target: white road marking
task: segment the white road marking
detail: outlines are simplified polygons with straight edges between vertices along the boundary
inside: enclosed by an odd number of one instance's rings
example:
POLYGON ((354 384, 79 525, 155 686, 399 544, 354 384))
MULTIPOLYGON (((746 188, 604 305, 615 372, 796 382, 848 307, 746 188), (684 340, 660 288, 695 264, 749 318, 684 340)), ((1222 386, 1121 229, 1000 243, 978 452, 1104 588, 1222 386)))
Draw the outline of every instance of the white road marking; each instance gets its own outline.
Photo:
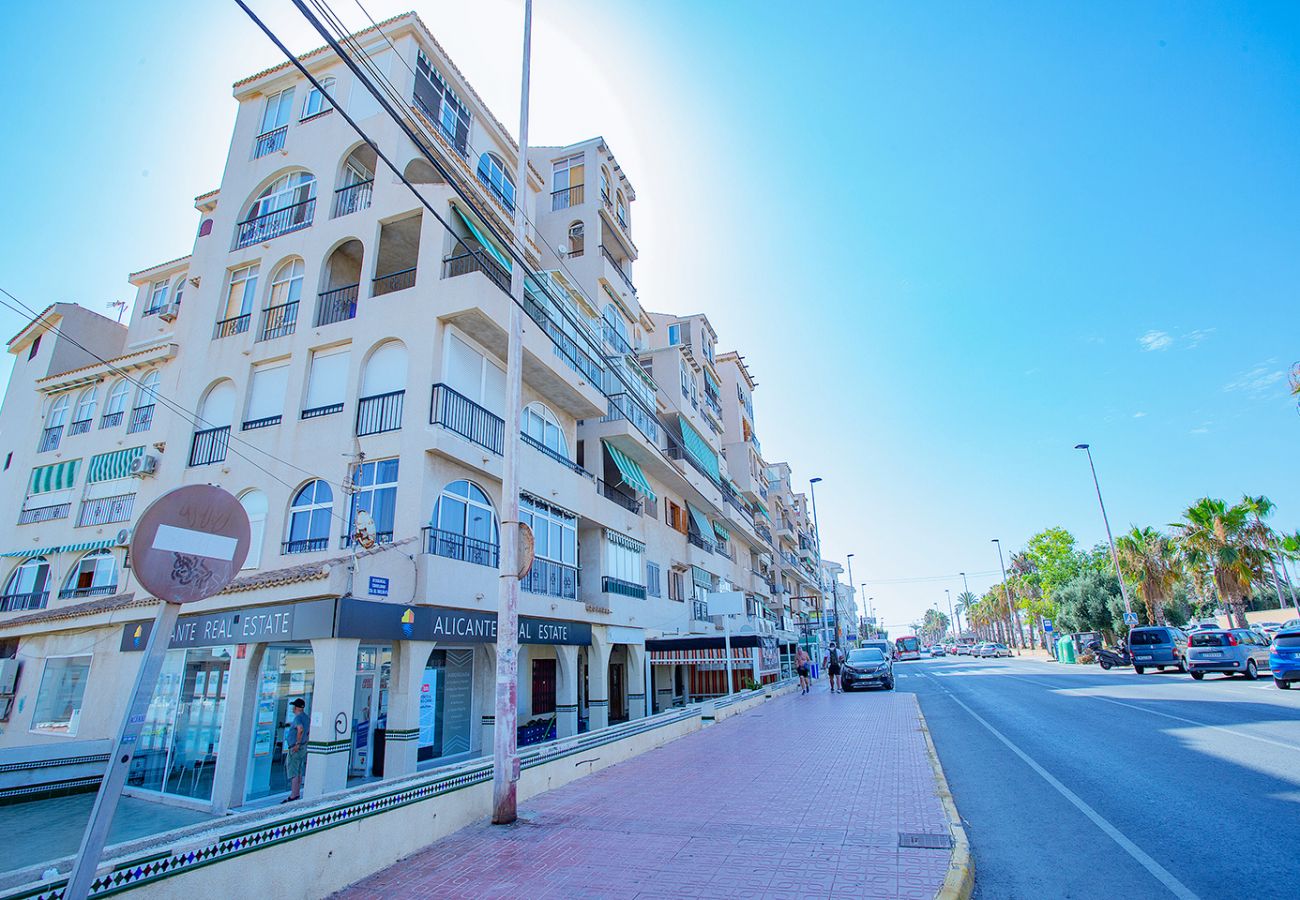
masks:
POLYGON ((153 549, 195 555, 229 562, 233 560, 238 544, 238 540, 226 536, 164 524, 159 525, 153 542, 153 549))
POLYGON ((959 705, 1088 818, 1167 888, 1174 896, 1187 900, 1198 900, 1197 895, 1146 853, 1089 805, 1057 779, 987 721, 951 692, 941 687, 940 689, 959 705))

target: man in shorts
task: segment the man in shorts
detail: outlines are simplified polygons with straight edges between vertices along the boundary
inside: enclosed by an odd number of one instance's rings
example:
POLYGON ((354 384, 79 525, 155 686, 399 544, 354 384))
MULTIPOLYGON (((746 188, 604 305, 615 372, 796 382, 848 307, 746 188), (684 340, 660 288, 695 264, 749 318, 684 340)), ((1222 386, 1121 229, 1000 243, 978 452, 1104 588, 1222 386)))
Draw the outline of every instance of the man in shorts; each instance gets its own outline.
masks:
POLYGON ((842 692, 840 684, 841 660, 838 649, 834 643, 830 643, 826 661, 831 693, 842 692))
POLYGON ((803 647, 799 646, 796 657, 796 671, 799 677, 799 681, 801 688, 801 695, 806 695, 810 689, 810 658, 803 647))
POLYGON ((290 787, 290 795, 281 803, 286 803, 300 799, 307 754, 307 744, 310 722, 305 712, 305 701, 301 698, 296 698, 292 704, 293 715, 287 727, 286 741, 285 770, 290 787))

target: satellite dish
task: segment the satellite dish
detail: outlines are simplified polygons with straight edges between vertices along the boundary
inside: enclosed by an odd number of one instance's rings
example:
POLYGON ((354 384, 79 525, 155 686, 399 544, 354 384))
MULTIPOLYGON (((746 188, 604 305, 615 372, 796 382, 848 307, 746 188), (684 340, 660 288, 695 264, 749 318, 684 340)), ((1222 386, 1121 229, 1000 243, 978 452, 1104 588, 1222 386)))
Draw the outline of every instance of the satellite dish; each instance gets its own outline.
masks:
POLYGON ((355 517, 352 538, 354 543, 367 550, 375 547, 377 542, 375 535, 375 524, 372 516, 366 510, 359 510, 355 517))

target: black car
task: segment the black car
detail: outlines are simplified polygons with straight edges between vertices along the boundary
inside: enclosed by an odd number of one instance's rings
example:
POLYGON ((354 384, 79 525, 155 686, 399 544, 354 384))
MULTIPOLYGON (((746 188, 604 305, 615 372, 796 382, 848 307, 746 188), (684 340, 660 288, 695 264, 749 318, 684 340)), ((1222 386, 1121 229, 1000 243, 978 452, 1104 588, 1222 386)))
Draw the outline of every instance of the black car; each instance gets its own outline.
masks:
POLYGON ((893 663, 890 658, 879 649, 873 647, 852 649, 841 667, 841 687, 845 692, 861 687, 880 687, 891 691, 894 687, 893 663))

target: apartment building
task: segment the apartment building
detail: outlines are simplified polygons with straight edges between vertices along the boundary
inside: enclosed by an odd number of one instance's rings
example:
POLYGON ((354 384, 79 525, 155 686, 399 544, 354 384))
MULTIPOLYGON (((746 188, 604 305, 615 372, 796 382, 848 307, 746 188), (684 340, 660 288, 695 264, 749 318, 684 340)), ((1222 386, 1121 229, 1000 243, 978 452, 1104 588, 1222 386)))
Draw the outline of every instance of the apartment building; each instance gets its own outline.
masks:
POLYGON ((127 790, 142 797, 217 811, 277 801, 285 793, 284 728, 292 700, 305 698, 312 721, 306 791, 312 795, 491 752, 502 469, 509 272, 520 258, 526 266, 520 509, 535 536, 536 558, 521 586, 519 706, 523 740, 548 740, 727 692, 721 623, 707 608, 710 592, 742 591, 749 613, 733 627, 734 688, 787 675, 798 624, 821 605, 805 497, 790 488, 790 466, 764 463, 754 431, 753 380, 739 353, 719 353, 708 318, 646 312, 634 286, 633 187, 603 138, 529 150, 527 185, 514 184, 518 147, 416 14, 404 14, 354 36, 406 105, 402 112, 422 136, 418 147, 330 50, 302 56, 323 94, 286 63, 235 83, 236 121, 219 187, 195 198, 196 233, 190 255, 131 274, 136 304, 122 325, 69 303, 51 305, 8 343, 15 369, 4 400, 0 497, 17 515, 1 548, 0 656, 18 661, 16 683, 1 699, 0 748, 37 748, 27 755, 56 761, 113 734, 157 603, 132 580, 127 550, 132 522, 155 497, 184 484, 217 484, 238 497, 252 523, 253 545, 241 574, 222 594, 186 608, 154 694, 127 790), (390 170, 337 112, 344 108, 401 171, 390 170), (529 219, 524 247, 507 244, 516 203, 529 219))

